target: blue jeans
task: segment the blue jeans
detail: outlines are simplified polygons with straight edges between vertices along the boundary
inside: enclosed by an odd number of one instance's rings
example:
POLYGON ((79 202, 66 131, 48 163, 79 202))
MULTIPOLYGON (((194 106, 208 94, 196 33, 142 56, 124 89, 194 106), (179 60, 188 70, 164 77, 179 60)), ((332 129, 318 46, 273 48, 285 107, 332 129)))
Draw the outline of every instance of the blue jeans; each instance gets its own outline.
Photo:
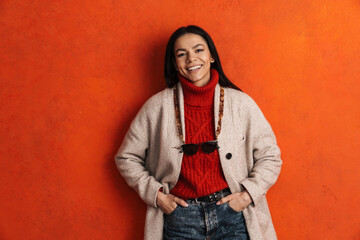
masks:
POLYGON ((247 230, 244 217, 242 212, 237 212, 228 205, 228 202, 221 205, 216 205, 216 202, 208 203, 202 202, 198 203, 188 200, 189 207, 183 207, 179 205, 169 214, 164 214, 164 240, 181 240, 185 239, 198 240, 249 240, 249 236, 247 230))

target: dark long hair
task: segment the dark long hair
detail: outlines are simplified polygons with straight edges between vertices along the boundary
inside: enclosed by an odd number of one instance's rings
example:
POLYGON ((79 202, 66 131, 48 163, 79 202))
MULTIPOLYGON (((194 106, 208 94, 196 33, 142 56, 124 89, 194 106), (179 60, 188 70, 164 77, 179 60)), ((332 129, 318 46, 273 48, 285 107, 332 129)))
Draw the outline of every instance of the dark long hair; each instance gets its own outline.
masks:
POLYGON ((171 36, 168 42, 165 55, 164 73, 166 84, 170 88, 177 84, 179 80, 177 76, 177 72, 173 63, 175 60, 174 48, 175 42, 179 37, 187 33, 191 33, 199 35, 205 40, 209 48, 211 55, 215 60, 215 62, 211 64, 211 68, 216 69, 219 75, 219 84, 224 87, 228 87, 243 91, 230 81, 225 75, 223 71, 219 57, 215 46, 211 38, 207 32, 201 28, 197 26, 193 25, 188 25, 190 26, 178 28, 171 36))

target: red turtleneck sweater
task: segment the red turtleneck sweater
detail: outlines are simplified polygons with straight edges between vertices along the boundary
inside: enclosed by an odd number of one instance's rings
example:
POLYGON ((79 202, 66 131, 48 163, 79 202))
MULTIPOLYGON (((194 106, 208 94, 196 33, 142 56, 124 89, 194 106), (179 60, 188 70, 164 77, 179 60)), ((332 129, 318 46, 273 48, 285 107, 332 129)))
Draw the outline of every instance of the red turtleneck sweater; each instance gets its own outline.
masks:
MULTIPOLYGON (((215 140, 214 105, 214 94, 216 85, 219 79, 218 73, 215 69, 211 69, 211 79, 207 85, 202 87, 198 87, 194 85, 179 74, 177 74, 182 86, 184 98, 185 126, 185 140, 186 144, 193 143, 197 144, 208 141, 215 140)), ((195 155, 189 156, 184 154, 183 157, 180 176, 177 183, 170 193, 184 199, 194 198, 208 195, 215 192, 228 187, 222 171, 218 151, 216 150, 209 154, 204 153, 200 147, 195 155)))

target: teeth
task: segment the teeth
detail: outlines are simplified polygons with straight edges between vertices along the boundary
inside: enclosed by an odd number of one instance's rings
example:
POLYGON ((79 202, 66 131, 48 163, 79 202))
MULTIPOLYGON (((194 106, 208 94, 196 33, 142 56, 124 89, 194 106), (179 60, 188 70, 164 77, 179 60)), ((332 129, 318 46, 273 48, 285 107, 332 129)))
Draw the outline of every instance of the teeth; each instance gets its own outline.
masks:
POLYGON ((190 71, 197 69, 201 67, 201 65, 197 65, 199 66, 195 66, 188 69, 190 71))

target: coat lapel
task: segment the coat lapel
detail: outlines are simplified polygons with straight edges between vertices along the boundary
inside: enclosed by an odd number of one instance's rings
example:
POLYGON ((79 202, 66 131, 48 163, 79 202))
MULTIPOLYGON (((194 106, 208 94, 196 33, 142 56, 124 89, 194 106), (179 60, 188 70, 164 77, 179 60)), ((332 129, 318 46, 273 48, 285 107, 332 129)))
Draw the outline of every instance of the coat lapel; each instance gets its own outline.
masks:
MULTIPOLYGON (((214 133, 216 137, 216 130, 218 125, 219 113, 220 94, 220 86, 218 83, 215 88, 214 97, 214 115, 215 127, 214 129, 215 133, 214 133)), ((221 132, 220 133, 221 135, 221 132)))
POLYGON ((184 140, 185 142, 185 126, 184 109, 184 99, 183 90, 180 81, 177 84, 178 93, 179 105, 180 114, 181 124, 182 132, 184 140))

